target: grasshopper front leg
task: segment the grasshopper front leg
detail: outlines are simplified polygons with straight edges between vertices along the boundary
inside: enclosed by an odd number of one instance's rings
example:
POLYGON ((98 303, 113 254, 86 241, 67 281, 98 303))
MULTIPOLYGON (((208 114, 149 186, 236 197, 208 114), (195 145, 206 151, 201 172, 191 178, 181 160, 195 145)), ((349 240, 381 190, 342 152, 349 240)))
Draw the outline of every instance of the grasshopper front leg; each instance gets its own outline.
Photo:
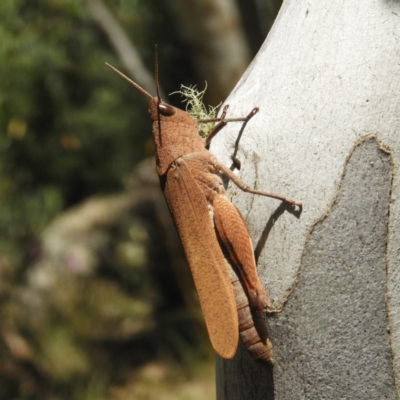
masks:
MULTIPOLYGON (((251 188, 239 178, 228 168, 223 164, 218 162, 213 166, 224 174, 235 183, 235 185, 244 191, 250 193, 264 196, 277 199, 282 201, 290 205, 299 207, 301 211, 302 207, 302 204, 293 200, 286 198, 282 196, 262 191, 259 191, 251 188)), ((254 107, 247 116, 243 117, 233 118, 226 118, 227 111, 230 105, 226 105, 223 109, 223 111, 220 117, 211 119, 200 120, 199 123, 217 122, 214 128, 206 138, 205 141, 205 145, 208 146, 213 138, 222 130, 222 128, 226 126, 228 122, 242 122, 245 124, 259 111, 259 107, 254 107)), ((240 163, 239 161, 234 159, 235 163, 240 163)))
POLYGON ((210 144, 212 139, 226 126, 228 122, 242 122, 245 124, 259 111, 259 107, 254 107, 248 115, 244 117, 232 118, 226 118, 227 111, 230 105, 225 105, 223 111, 220 117, 209 119, 203 119, 198 121, 199 123, 218 122, 213 129, 208 135, 205 139, 205 144, 206 148, 210 144))

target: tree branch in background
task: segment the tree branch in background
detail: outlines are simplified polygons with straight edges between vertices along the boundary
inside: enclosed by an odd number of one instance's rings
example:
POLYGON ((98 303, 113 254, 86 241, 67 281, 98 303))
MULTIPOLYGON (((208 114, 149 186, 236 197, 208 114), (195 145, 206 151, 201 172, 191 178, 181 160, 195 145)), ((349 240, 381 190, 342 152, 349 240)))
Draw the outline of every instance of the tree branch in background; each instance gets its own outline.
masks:
MULTIPOLYGON (((147 91, 152 94, 156 93, 154 78, 145 67, 137 50, 132 42, 123 30, 118 22, 101 0, 85 0, 86 7, 93 19, 100 29, 105 33, 116 53, 128 72, 130 77, 147 91)), ((160 94, 163 99, 167 99, 167 98, 160 87, 160 94)))

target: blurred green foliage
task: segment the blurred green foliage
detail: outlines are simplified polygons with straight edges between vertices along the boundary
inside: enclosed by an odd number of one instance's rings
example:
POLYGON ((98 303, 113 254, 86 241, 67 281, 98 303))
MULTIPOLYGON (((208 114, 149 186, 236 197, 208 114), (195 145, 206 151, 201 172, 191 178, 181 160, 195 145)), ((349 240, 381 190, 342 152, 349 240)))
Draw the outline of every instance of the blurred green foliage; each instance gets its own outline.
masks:
MULTIPOLYGON (((123 380, 124 369, 131 365, 133 352, 134 363, 154 357, 159 340, 157 330, 152 321, 155 290, 150 287, 146 243, 134 235, 140 225, 132 218, 106 232, 98 231, 84 232, 81 241, 105 243, 96 275, 85 277, 63 272, 62 268, 79 268, 87 263, 85 249, 74 246, 65 250, 65 265, 51 264, 52 270, 35 272, 35 277, 55 280, 45 294, 33 293, 29 283, 35 264, 43 259, 42 233, 57 216, 91 196, 116 193, 125 191, 123 183, 138 162, 153 154, 151 126, 147 113, 147 99, 103 65, 106 61, 123 70, 107 39, 94 23, 81 0, 5 0, 0 3, 0 317, 0 398, 31 399, 44 398, 61 399, 103 399, 111 380, 123 380)), ((154 43, 158 42, 160 54, 160 80, 168 93, 190 79, 190 67, 173 29, 166 20, 162 4, 156 1, 119 0, 106 2, 132 39, 151 72, 154 62, 154 43), (172 70, 178 63, 182 68, 172 70)), ((161 325, 167 341, 178 341, 173 319, 167 312, 161 325)), ((163 248, 161 267, 169 265, 163 248)), ((188 317, 177 317, 182 327, 188 317)))
MULTIPOLYGON (((13 264, 21 267, 28 256, 34 255, 34 240, 48 222, 60 211, 95 193, 107 193, 121 190, 123 176, 130 172, 137 162, 152 153, 150 124, 147 118, 146 100, 122 80, 103 66, 105 61, 120 66, 107 40, 94 25, 81 0, 7 0, 0 3, 0 33, 1 37, 0 58, 0 197, 0 250, 13 255, 13 264)), ((152 69, 155 37, 160 37, 161 81, 170 71, 163 66, 175 64, 182 55, 176 49, 173 29, 164 29, 165 19, 161 18, 162 5, 151 1, 121 1, 108 1, 114 13, 120 17, 138 49, 152 69)), ((179 79, 182 83, 185 69, 181 67, 179 79)))

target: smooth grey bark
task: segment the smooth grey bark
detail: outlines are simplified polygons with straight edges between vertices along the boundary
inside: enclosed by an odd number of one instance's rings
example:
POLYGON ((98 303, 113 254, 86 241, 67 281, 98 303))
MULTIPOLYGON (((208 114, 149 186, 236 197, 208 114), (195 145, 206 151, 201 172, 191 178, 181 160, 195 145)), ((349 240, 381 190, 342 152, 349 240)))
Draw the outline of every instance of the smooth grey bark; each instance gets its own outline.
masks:
MULTIPOLYGON (((259 273, 271 296, 276 312, 267 317, 267 322, 275 352, 275 364, 273 369, 251 360, 242 348, 232 361, 217 360, 217 399, 395 399, 399 397, 400 367, 400 211, 398 199, 400 194, 399 164, 400 160, 399 114, 400 96, 399 38, 400 34, 400 2, 374 0, 341 2, 290 0, 285 2, 270 35, 252 64, 226 102, 231 116, 244 115, 257 104, 261 112, 247 124, 237 155, 241 162, 240 177, 250 185, 304 202, 300 219, 282 209, 277 201, 243 194, 235 186, 229 185, 232 200, 243 212, 257 250, 259 273)), ((228 165, 239 127, 230 124, 214 141, 210 149, 228 165)))

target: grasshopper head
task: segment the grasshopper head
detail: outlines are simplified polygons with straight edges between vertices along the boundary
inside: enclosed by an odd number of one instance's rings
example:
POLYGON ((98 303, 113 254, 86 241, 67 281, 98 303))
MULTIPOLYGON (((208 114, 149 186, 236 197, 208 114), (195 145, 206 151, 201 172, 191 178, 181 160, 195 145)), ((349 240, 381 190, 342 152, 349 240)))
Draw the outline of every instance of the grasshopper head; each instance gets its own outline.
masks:
POLYGON ((181 124, 190 125, 196 125, 195 120, 186 112, 178 108, 172 106, 158 99, 158 97, 154 97, 150 100, 149 109, 149 114, 152 121, 154 122, 158 121, 163 122, 173 122, 181 124))
POLYGON ((161 119, 167 118, 172 116, 175 115, 178 109, 164 102, 160 99, 158 97, 154 97, 150 100, 149 107, 149 114, 152 121, 156 121, 160 118, 161 119))

